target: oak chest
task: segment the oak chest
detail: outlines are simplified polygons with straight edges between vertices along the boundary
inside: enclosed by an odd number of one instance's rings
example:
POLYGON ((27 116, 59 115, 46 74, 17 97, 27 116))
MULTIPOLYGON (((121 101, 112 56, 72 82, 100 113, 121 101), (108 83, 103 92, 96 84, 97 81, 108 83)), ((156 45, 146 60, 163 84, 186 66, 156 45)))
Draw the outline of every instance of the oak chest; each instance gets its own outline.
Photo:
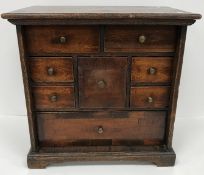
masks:
POLYGON ((187 26, 193 24, 201 15, 182 11, 166 7, 31 7, 1 15, 17 26, 17 31, 27 107, 31 142, 31 149, 28 155, 28 168, 43 168, 52 163, 71 161, 138 160, 154 162, 157 166, 172 166, 175 162, 175 154, 172 148, 172 138, 179 84, 187 26))

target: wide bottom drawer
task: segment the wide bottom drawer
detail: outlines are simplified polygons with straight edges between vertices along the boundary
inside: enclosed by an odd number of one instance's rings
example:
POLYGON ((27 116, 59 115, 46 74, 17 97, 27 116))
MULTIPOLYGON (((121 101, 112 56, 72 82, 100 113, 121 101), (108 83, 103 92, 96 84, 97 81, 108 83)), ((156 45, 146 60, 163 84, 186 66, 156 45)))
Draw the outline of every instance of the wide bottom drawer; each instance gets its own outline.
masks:
POLYGON ((139 112, 76 112, 54 113, 37 113, 37 119, 38 133, 39 141, 41 146, 68 146, 79 145, 83 146, 92 145, 96 146, 105 145, 158 145, 163 143, 164 139, 165 130, 166 112, 137 111, 139 112))

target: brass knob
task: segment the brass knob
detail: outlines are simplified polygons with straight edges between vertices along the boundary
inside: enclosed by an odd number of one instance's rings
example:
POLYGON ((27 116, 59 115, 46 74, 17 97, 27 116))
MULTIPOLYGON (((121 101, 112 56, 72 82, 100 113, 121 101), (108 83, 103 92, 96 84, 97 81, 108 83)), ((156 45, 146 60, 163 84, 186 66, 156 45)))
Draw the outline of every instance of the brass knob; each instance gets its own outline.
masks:
POLYGON ((150 67, 148 71, 150 73, 148 74, 154 75, 156 73, 157 69, 153 67, 150 67))
POLYGON ((105 88, 106 84, 107 83, 103 80, 99 80, 101 81, 98 81, 97 86, 98 84, 98 87, 102 89, 103 88, 105 88))
POLYGON ((52 102, 56 102, 57 100, 57 95, 52 95, 50 98, 51 103, 52 102))
POLYGON ((142 35, 140 36, 139 37, 139 43, 141 44, 145 43, 146 39, 146 36, 142 35))
POLYGON ((152 103, 153 102, 153 98, 152 97, 148 97, 147 99, 148 103, 152 103))
POLYGON ((54 68, 50 67, 47 69, 47 74, 51 76, 52 75, 54 75, 54 68))
POLYGON ((104 133, 102 132, 104 131, 102 126, 99 126, 98 129, 98 133, 100 134, 104 133))
POLYGON ((62 44, 66 43, 67 39, 65 36, 61 36, 59 39, 60 43, 62 44))

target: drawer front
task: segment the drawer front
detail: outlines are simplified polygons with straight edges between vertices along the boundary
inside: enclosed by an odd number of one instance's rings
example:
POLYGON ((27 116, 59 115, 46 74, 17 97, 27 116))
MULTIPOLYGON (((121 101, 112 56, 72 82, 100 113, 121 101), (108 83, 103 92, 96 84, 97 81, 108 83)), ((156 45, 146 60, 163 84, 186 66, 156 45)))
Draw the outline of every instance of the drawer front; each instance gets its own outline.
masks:
POLYGON ((176 41, 176 27, 174 26, 109 26, 111 27, 106 27, 105 34, 105 44, 104 42, 105 48, 103 49, 107 52, 173 52, 175 51, 176 41))
POLYGON ((41 86, 39 87, 34 87, 32 88, 33 92, 34 103, 36 111, 37 110, 43 110, 47 111, 51 110, 55 111, 60 110, 65 110, 70 108, 74 108, 75 106, 74 91, 74 87, 58 86, 41 86))
POLYGON ((104 57, 102 58, 80 58, 78 63, 79 69, 78 67, 79 77, 79 103, 81 108, 110 108, 125 107, 126 95, 126 91, 127 69, 127 58, 123 57, 118 57, 110 58, 104 57))
POLYGON ((96 26, 27 26, 26 28, 25 26, 26 44, 29 55, 44 55, 48 54, 79 53, 83 53, 98 52, 99 50, 99 28, 96 26))
POLYGON ((146 145, 154 145, 163 143, 164 138, 165 128, 166 112, 145 112, 139 111, 141 112, 81 112, 59 113, 38 113, 37 117, 38 127, 38 132, 40 144, 44 146, 59 146, 78 145, 83 144, 83 146, 87 144, 92 145, 108 144, 111 145, 127 145, 131 143, 146 145))
POLYGON ((132 82, 133 83, 167 83, 171 82, 171 78, 172 74, 173 59, 170 57, 134 57, 132 60, 131 80, 132 82))
POLYGON ((153 86, 149 86, 147 87, 132 87, 131 90, 131 94, 130 105, 131 107, 140 108, 164 108, 168 107, 169 101, 170 87, 161 87, 153 86))
POLYGON ((59 57, 57 58, 48 57, 44 58, 31 58, 29 61, 30 70, 31 76, 32 81, 37 82, 74 82, 73 69, 74 62, 72 58, 65 58, 59 57))

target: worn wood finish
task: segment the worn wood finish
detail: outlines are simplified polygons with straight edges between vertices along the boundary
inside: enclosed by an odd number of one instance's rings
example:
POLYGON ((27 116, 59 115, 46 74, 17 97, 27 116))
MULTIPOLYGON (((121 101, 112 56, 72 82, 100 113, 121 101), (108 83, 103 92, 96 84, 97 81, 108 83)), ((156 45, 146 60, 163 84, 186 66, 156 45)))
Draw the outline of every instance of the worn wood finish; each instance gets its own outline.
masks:
POLYGON ((34 20, 38 19, 42 20, 57 19, 84 19, 82 20, 89 19, 121 19, 119 20, 126 19, 144 19, 142 20, 151 19, 166 19, 164 20, 173 19, 181 19, 179 20, 191 19, 193 20, 201 18, 201 15, 180 10, 168 7, 138 6, 81 6, 33 6, 18 10, 8 13, 2 14, 3 19, 30 19, 34 20))
POLYGON ((168 148, 164 145, 135 145, 129 144, 131 145, 113 145, 115 146, 109 145, 95 146, 91 145, 87 146, 78 146, 76 144, 73 148, 73 146, 55 147, 41 147, 39 151, 41 153, 56 153, 77 152, 108 152, 106 151, 115 152, 131 152, 129 151, 137 152, 141 152, 145 151, 148 152, 159 151, 164 152, 168 151, 168 148))
POLYGON ((174 152, 173 149, 168 149, 165 151, 163 151, 157 148, 152 151, 145 151, 145 149, 139 151, 113 152, 109 151, 103 152, 82 152, 74 153, 70 152, 62 153, 50 153, 42 152, 44 153, 33 152, 29 152, 28 157, 28 167, 31 168, 40 169, 45 168, 50 164, 57 163, 70 162, 77 161, 75 162, 90 161, 118 161, 122 162, 129 161, 146 161, 151 162, 155 164, 159 167, 174 166, 176 157, 174 152))
MULTIPOLYGON (((127 143, 132 140, 137 143, 143 144, 160 143, 160 145, 164 138, 166 112, 132 112, 124 113, 114 112, 110 113, 98 112, 86 114, 85 112, 79 114, 77 113, 71 113, 63 114, 59 113, 55 114, 44 114, 42 113, 37 115, 38 124, 39 138, 40 144, 47 146, 65 146, 71 143, 78 142, 81 140, 89 140, 87 141, 96 140, 111 140, 110 144, 114 145, 118 143, 117 140, 124 140, 123 144, 127 143), (90 115, 94 117, 87 116, 88 118, 85 116, 90 115)), ((94 142, 98 145, 100 143, 94 142)))
POLYGON ((148 87, 132 87, 131 90, 130 105, 131 107, 144 108, 164 108, 168 107, 169 103, 169 98, 170 88, 168 87, 164 87, 150 86, 148 87))
POLYGON ((30 55, 35 56, 33 55, 43 56, 50 53, 85 53, 98 52, 99 50, 99 29, 97 26, 93 27, 87 26, 26 26, 25 29, 25 41, 27 45, 27 50, 29 54, 30 55), (62 37, 66 38, 65 39, 64 41, 60 41, 61 36, 62 37))
POLYGON ((137 51, 144 52, 174 52, 176 43, 175 44, 176 39, 176 35, 177 31, 175 26, 108 26, 105 30, 105 39, 104 48, 105 52, 133 52, 137 51), (141 36, 145 36, 145 41, 142 43, 140 43, 139 39, 141 36))
POLYGON ((74 89, 73 87, 59 86, 36 86, 32 88, 34 101, 35 109, 40 110, 51 110, 56 111, 60 109, 64 109, 68 110, 75 107, 74 93, 74 89))
POLYGON ((127 57, 116 57, 108 58, 104 57, 100 58, 94 58, 79 58, 78 68, 79 74, 79 106, 82 108, 104 108, 125 107, 126 95, 126 86, 127 72, 128 62, 127 57))
POLYGON ((31 57, 30 59, 29 57, 29 64, 31 76, 32 81, 35 82, 39 83, 50 82, 73 82, 74 80, 73 70, 74 68, 74 63, 73 59, 69 57, 65 58, 57 57, 59 58, 48 57, 44 57, 38 58, 40 57, 35 58, 31 57))
POLYGON ((38 143, 36 127, 36 118, 33 112, 33 104, 32 91, 30 85, 29 87, 29 83, 30 79, 28 74, 29 70, 28 71, 29 67, 26 58, 25 44, 23 36, 23 30, 22 26, 16 26, 17 32, 18 41, 20 57, 22 73, 24 86, 24 90, 26 101, 27 114, 28 118, 29 128, 30 137, 31 145, 31 151, 37 151, 38 149, 38 143))
POLYGON ((187 25, 193 24, 202 15, 165 7, 60 7, 30 7, 1 15, 12 23, 17 25, 17 31, 27 108, 31 143, 31 150, 28 155, 28 168, 44 168, 50 164, 71 161, 130 161, 139 160, 152 162, 159 166, 174 166, 176 156, 172 148, 173 130, 184 49, 187 25))
POLYGON ((131 78, 132 84, 139 83, 167 83, 171 82, 172 73, 173 67, 173 58, 171 57, 134 57, 132 61, 131 78))
POLYGON ((182 67, 184 50, 185 46, 186 37, 187 27, 185 26, 186 27, 181 27, 180 32, 180 37, 178 38, 177 45, 176 60, 175 58, 174 65, 175 69, 174 71, 172 87, 171 91, 170 100, 169 115, 167 123, 168 123, 166 133, 167 133, 166 140, 168 147, 172 147, 172 141, 174 125, 175 118, 177 105, 177 101, 179 90, 180 80, 182 67))

